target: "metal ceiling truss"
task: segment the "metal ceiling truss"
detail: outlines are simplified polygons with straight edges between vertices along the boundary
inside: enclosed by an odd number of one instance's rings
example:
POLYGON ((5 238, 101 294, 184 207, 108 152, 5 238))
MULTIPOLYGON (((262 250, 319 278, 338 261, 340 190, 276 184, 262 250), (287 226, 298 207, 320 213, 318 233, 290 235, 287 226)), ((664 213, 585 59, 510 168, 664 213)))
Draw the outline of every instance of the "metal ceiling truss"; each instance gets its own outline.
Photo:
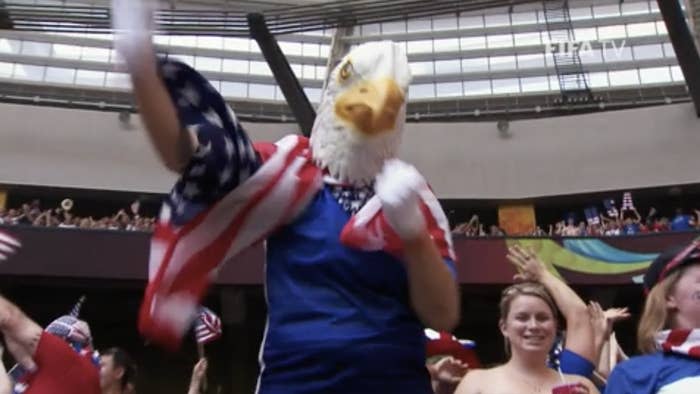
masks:
MULTIPOLYGON (((270 32, 275 35, 314 31, 352 25, 385 22, 465 12, 478 11, 495 7, 508 7, 531 2, 531 0, 369 0, 342 0, 302 6, 276 7, 263 11, 270 32)), ((5 1, 2 9, 11 18, 12 26, 16 30, 92 33, 111 33, 109 6, 90 6, 67 3, 58 5, 31 5, 5 1)), ((159 26, 159 31, 165 34, 185 35, 249 36, 246 13, 238 11, 204 9, 200 10, 163 9, 156 12, 155 17, 159 26)))

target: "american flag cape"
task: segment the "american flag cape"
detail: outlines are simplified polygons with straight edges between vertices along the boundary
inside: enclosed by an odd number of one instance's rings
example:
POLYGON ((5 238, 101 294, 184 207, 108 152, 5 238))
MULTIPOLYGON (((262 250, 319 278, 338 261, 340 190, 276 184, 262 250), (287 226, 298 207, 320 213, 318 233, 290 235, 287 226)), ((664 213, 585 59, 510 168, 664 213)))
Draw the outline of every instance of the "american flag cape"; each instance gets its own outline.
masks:
MULTIPOLYGON (((191 325, 200 301, 220 265, 246 248, 263 239, 281 225, 291 222, 307 205, 323 184, 323 173, 312 161, 307 139, 300 136, 288 136, 273 145, 256 145, 257 151, 274 150, 255 174, 208 209, 183 226, 176 226, 170 220, 169 206, 164 205, 152 239, 149 266, 149 281, 140 312, 139 329, 146 338, 171 350, 177 349, 185 332, 191 325)), ((374 195, 350 220, 341 233, 341 242, 347 246, 367 251, 384 251, 399 256, 402 248, 401 241, 381 213, 381 201, 374 195)), ((428 224, 430 234, 443 257, 457 261, 447 220, 433 192, 425 185, 421 191, 422 209, 428 224)))
POLYGON ((195 338, 197 343, 204 344, 208 343, 217 339, 222 335, 222 324, 220 319, 216 314, 206 307, 201 307, 198 314, 194 328, 195 338))
POLYGON ((658 348, 663 351, 669 353, 674 353, 683 355, 700 360, 700 329, 682 329, 684 330, 678 329, 674 330, 665 330, 656 334, 655 338, 658 348))

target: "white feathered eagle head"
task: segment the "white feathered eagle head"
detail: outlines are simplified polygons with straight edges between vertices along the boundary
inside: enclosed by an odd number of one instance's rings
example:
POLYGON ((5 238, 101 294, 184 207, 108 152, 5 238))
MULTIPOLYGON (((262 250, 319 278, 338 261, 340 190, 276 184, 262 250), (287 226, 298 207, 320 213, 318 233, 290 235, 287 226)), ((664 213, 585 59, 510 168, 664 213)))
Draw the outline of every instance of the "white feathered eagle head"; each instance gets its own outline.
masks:
POLYGON ((401 46, 388 41, 364 43, 347 54, 332 72, 321 100, 311 136, 311 143, 314 161, 334 178, 343 183, 359 186, 371 184, 381 169, 385 160, 396 156, 404 126, 408 88, 411 78, 407 57, 401 46))

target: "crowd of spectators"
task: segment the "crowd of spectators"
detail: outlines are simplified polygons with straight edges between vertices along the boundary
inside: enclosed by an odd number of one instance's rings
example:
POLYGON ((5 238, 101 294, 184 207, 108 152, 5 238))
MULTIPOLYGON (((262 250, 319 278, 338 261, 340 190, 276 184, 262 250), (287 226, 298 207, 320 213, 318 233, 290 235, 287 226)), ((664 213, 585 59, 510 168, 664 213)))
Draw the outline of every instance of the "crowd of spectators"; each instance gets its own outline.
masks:
POLYGON ((30 225, 42 227, 52 227, 69 228, 138 231, 152 231, 155 225, 155 218, 140 215, 140 205, 138 201, 132 203, 129 209, 122 209, 112 215, 99 217, 77 215, 72 206, 72 200, 65 199, 58 208, 42 208, 40 200, 34 200, 15 208, 7 208, 0 207, 0 224, 11 225, 30 225))
MULTIPOLYGON (((675 210, 674 216, 670 217, 659 215, 657 210, 652 207, 644 218, 636 208, 620 211, 617 216, 613 216, 601 214, 594 218, 589 218, 585 221, 578 221, 572 216, 545 227, 536 226, 531 233, 517 235, 540 236, 544 237, 555 236, 611 236, 632 235, 676 231, 685 231, 700 230, 700 210, 694 210, 691 215, 679 208, 675 210)), ((496 225, 486 225, 481 222, 478 215, 473 215, 469 221, 458 224, 452 230, 453 234, 472 237, 495 236, 503 236, 507 235, 504 229, 496 225)))

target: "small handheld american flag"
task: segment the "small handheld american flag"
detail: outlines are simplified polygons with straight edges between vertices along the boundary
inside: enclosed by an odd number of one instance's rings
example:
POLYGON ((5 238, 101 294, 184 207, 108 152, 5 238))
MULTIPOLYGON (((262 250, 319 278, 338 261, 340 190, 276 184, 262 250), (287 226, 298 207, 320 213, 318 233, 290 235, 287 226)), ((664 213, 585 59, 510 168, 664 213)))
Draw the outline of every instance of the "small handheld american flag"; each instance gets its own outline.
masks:
POLYGON ((625 192, 623 195, 622 207, 622 211, 629 210, 633 210, 635 209, 632 197, 632 193, 630 192, 625 192))
POLYGON ((208 308, 201 306, 194 327, 195 337, 198 344, 205 344, 217 339, 222 335, 222 326, 220 318, 208 308))
POLYGON ((6 260, 9 255, 16 253, 17 249, 21 248, 21 243, 14 237, 4 232, 0 231, 0 261, 6 260))

